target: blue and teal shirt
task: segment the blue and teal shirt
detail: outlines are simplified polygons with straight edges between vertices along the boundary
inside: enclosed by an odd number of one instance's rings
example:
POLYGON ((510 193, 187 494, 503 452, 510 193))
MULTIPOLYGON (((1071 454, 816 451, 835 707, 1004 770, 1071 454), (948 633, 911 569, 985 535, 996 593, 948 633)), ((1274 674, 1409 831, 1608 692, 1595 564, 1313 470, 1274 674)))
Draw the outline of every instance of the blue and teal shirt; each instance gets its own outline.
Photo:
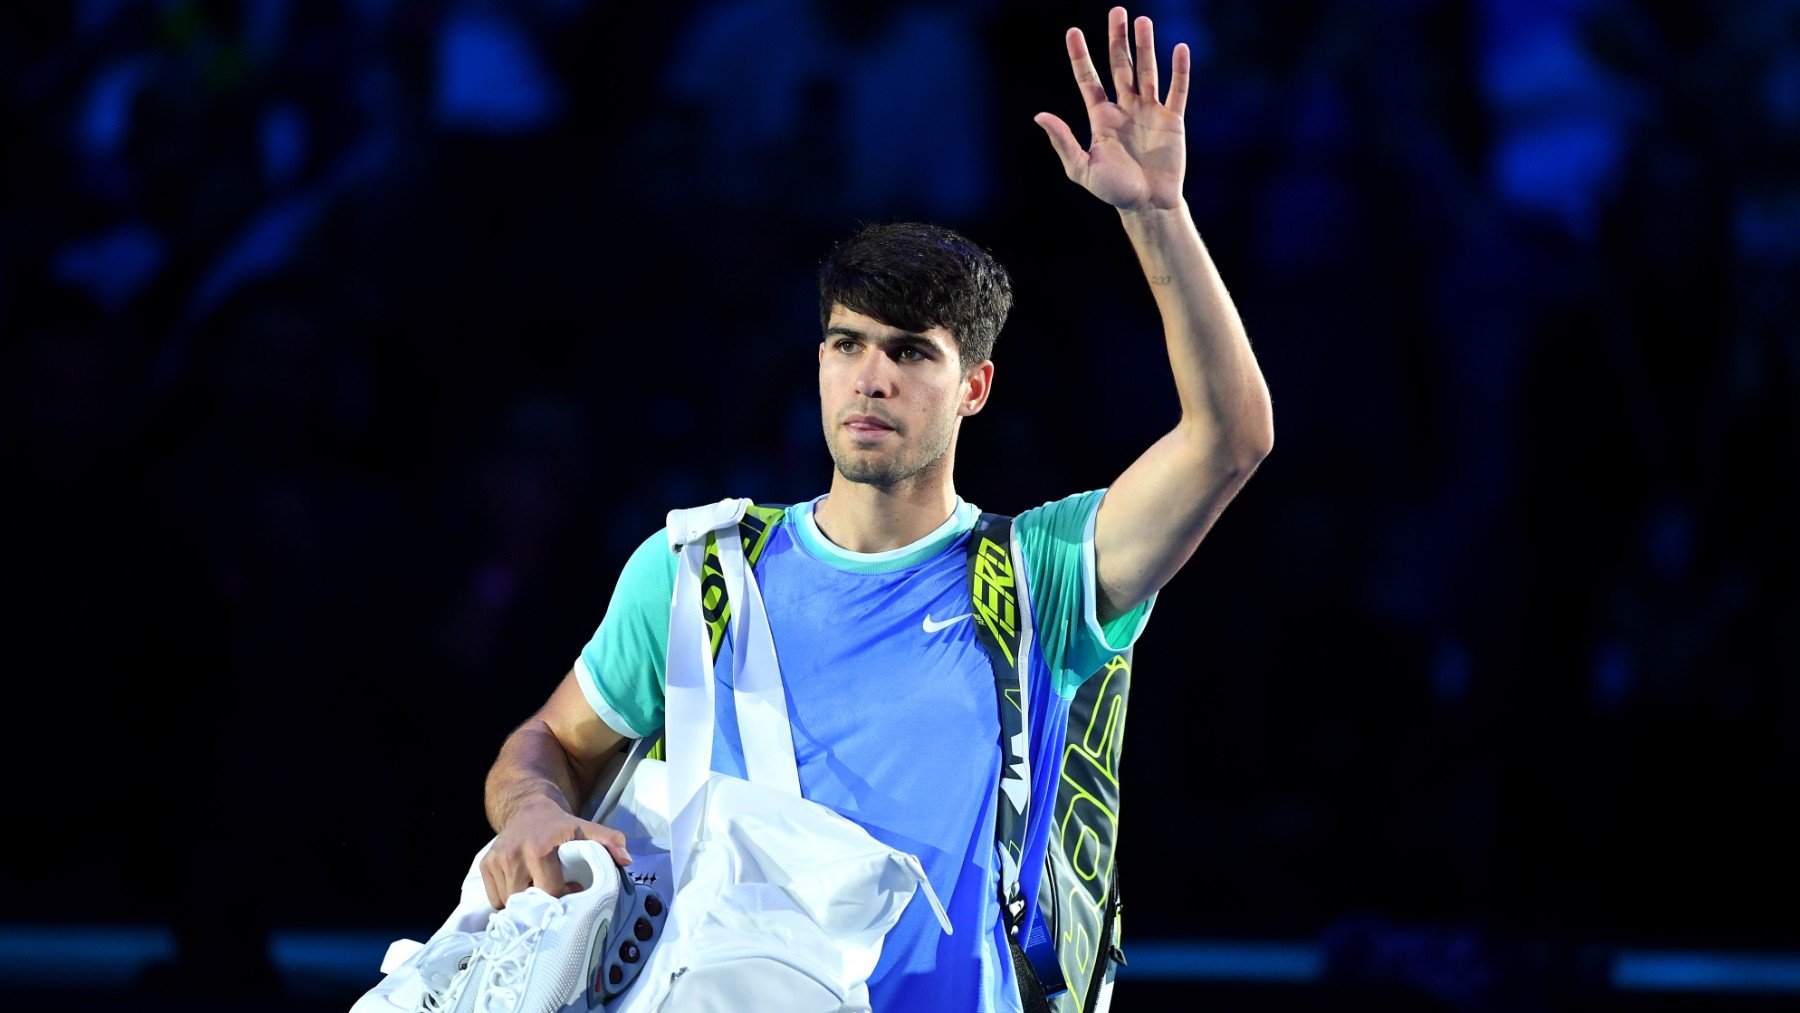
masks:
MULTIPOLYGON (((789 507, 758 560, 756 572, 784 682, 803 795, 844 815, 890 846, 918 856, 956 931, 946 936, 926 904, 911 904, 886 939, 869 987, 874 1010, 1019 1010, 1020 1003, 997 900, 999 868, 994 825, 1001 757, 994 675, 972 620, 966 545, 980 510, 960 500, 943 525, 911 545, 881 553, 854 553, 830 543, 813 519, 816 500, 789 507)), ((1035 799, 1055 798, 1053 758, 1060 754, 1070 697, 1081 683, 1137 638, 1148 618, 1154 598, 1102 626, 1096 616, 1093 528, 1103 489, 1028 509, 1014 520, 1036 628, 1027 709, 1035 799)), ((623 570, 607 612, 575 665, 586 698, 603 721, 622 734, 638 738, 661 728, 669 617, 677 560, 661 530, 642 542, 623 570)), ((744 776, 733 702, 728 637, 719 660, 713 769, 744 776)), ((1027 841, 1043 839, 1051 806, 1034 806, 1027 841)))

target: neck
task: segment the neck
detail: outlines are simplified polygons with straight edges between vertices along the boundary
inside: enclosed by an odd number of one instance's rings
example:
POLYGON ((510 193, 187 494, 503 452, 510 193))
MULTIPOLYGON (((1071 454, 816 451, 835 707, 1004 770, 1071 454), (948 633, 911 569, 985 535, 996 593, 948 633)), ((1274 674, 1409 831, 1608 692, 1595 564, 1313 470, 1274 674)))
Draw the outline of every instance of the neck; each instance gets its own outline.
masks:
POLYGON ((814 519, 823 534, 839 547, 854 552, 873 553, 903 547, 929 534, 951 516, 957 498, 947 470, 933 469, 890 487, 855 483, 836 472, 827 497, 815 508, 814 519))

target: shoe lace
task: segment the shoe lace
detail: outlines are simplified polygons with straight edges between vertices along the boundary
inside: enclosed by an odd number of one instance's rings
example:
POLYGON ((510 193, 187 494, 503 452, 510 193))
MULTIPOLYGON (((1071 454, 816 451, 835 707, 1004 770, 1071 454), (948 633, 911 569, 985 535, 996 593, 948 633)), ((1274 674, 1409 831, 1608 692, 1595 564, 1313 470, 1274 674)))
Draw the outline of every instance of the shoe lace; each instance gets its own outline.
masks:
POLYGON ((538 942, 549 923, 564 911, 561 902, 555 902, 545 906, 536 924, 523 924, 501 911, 493 916, 481 945, 481 954, 485 959, 486 985, 481 1002, 481 1013, 514 1010, 521 1000, 530 964, 538 942))
POLYGON ((428 943, 417 955, 416 964, 424 990, 414 1008, 415 1013, 432 1013, 449 1008, 461 990, 459 986, 467 977, 466 973, 478 944, 477 936, 470 933, 450 933, 428 943))

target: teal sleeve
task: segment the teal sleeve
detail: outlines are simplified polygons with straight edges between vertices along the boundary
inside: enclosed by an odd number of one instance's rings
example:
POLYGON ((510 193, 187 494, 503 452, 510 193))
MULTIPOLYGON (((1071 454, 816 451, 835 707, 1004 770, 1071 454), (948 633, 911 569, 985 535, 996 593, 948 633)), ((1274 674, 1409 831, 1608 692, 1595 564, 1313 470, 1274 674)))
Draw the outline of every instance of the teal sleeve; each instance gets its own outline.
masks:
POLYGON ((605 615, 577 660, 577 679, 589 703, 607 725, 629 737, 640 738, 662 727, 668 629, 678 558, 670 549, 666 533, 660 530, 644 541, 633 553, 624 566, 605 615))
POLYGON ((1095 518, 1106 489, 1077 494, 1021 513, 1014 521, 1014 531, 1023 561, 1030 595, 1037 649, 1048 665, 1056 690, 1066 697, 1119 652, 1129 648, 1141 633, 1154 605, 1155 595, 1105 624, 1098 623, 1093 538, 1095 518))

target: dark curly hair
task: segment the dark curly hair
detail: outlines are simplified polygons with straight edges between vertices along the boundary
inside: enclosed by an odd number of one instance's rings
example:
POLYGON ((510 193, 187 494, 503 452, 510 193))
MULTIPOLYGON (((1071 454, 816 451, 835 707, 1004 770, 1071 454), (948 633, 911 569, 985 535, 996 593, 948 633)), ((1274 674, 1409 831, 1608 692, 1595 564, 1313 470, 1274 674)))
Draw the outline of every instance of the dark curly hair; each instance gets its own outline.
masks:
POLYGON ((956 339, 961 367, 966 369, 989 358, 1012 303, 1011 284, 1006 270, 987 252, 953 230, 926 223, 900 222, 865 225, 835 246, 822 265, 819 278, 821 330, 827 326, 833 306, 840 305, 906 331, 921 332, 935 326, 944 326, 956 339))

